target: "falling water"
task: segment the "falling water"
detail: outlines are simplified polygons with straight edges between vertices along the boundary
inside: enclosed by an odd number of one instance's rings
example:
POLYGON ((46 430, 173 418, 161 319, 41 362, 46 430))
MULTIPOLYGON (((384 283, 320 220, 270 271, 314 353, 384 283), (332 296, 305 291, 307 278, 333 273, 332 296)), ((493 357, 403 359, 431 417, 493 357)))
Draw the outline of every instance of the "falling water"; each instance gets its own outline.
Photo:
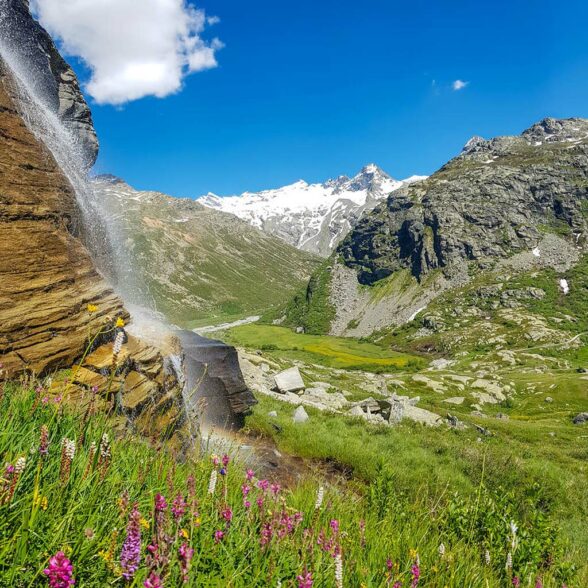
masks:
POLYGON ((94 191, 87 175, 86 160, 83 141, 74 130, 67 128, 53 108, 47 102, 46 98, 40 95, 40 84, 36 83, 35 77, 36 73, 32 65, 23 61, 15 51, 11 50, 9 39, 2 22, 2 14, 0 12, 0 55, 12 73, 13 91, 17 98, 17 107, 25 123, 38 140, 44 144, 51 153, 73 188, 81 216, 71 228, 72 232, 82 237, 98 268, 108 279, 123 300, 137 304, 147 305, 147 298, 138 278, 132 270, 129 246, 118 223, 104 209, 100 200, 95 199, 94 191))

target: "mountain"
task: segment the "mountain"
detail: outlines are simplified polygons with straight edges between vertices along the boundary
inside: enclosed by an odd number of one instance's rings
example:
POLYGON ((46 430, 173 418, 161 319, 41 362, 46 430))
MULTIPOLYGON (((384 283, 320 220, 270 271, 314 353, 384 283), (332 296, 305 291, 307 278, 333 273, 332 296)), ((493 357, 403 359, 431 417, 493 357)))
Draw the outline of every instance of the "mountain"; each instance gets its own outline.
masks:
MULTIPOLYGON (((460 154, 423 182, 400 188, 360 220, 328 261, 314 275, 304 293, 296 297, 287 310, 287 321, 310 331, 363 337, 411 322, 422 327, 423 337, 454 323, 465 313, 470 333, 480 332, 480 344, 487 344, 489 332, 508 332, 505 321, 520 335, 535 340, 565 339, 567 330, 560 325, 585 326, 585 300, 588 294, 587 261, 588 239, 588 123, 587 119, 544 119, 519 135, 486 140, 476 137, 469 141, 460 154), (512 311, 541 306, 541 313, 512 311)), ((461 339, 445 340, 450 347, 461 339)))
MULTIPOLYGON (((258 313, 285 301, 308 278, 320 260, 311 254, 301 251, 231 215, 204 206, 193 200, 174 198, 155 191, 138 191, 114 176, 99 176, 92 182, 96 200, 100 201, 120 228, 118 240, 129 252, 135 275, 141 276, 144 283, 137 286, 148 291, 156 309, 178 325, 188 325, 194 321, 209 319, 213 322, 224 317, 258 313)), ((125 283, 118 286, 124 290, 125 283)))
POLYGON ((327 257, 367 210, 371 210, 392 191, 408 184, 421 180, 425 176, 414 176, 403 181, 394 180, 373 163, 366 166, 354 177, 341 176, 323 183, 309 184, 302 180, 281 188, 254 193, 246 192, 239 196, 220 197, 210 193, 197 199, 205 206, 233 214, 268 233, 276 236, 299 249, 327 257))

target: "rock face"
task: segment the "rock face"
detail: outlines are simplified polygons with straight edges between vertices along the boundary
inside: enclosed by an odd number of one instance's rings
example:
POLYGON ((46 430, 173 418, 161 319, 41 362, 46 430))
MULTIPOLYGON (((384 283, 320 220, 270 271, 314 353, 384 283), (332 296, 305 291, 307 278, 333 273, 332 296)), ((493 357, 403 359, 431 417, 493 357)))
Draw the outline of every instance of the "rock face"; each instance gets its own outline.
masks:
POLYGON ((0 0, 0 36, 2 45, 11 51, 16 60, 24 63, 27 70, 35 72, 31 76, 36 94, 44 99, 47 106, 60 117, 63 122, 78 138, 85 154, 86 163, 89 168, 95 162, 98 151, 98 140, 93 126, 91 113, 80 90, 77 79, 73 71, 58 52, 51 38, 42 26, 31 17, 28 0, 0 0))
POLYGON ((200 416, 204 425, 232 429, 242 426, 244 416, 257 401, 247 386, 243 378, 236 349, 221 342, 202 337, 190 331, 178 331, 177 335, 180 340, 183 355, 182 359, 186 381, 185 400, 189 408, 200 416))
POLYGON ((558 272, 557 288, 566 296, 573 295, 573 282, 563 275, 577 267, 588 250, 588 120, 575 118, 565 120, 545 119, 517 136, 485 140, 478 137, 471 140, 460 154, 427 179, 391 192, 387 199, 365 215, 342 242, 329 261, 328 267, 313 275, 305 298, 294 299, 286 312, 285 324, 294 327, 301 325, 309 332, 360 337, 417 319, 428 333, 443 331, 441 319, 423 311, 455 292, 463 291, 482 274, 494 273, 489 291, 481 287, 476 301, 471 301, 468 312, 492 305, 506 312, 548 299, 548 292, 532 284, 512 289, 500 276, 558 272), (316 315, 327 316, 327 320, 317 321, 316 315), (318 282, 321 288, 312 288, 313 282, 318 282))
POLYGON ((362 219, 338 249, 346 265, 356 270, 360 284, 371 284, 407 267, 419 281, 432 270, 441 268, 448 272, 462 261, 475 261, 482 265, 493 259, 505 258, 520 252, 533 250, 540 241, 546 228, 553 227, 574 237, 576 243, 585 242, 588 232, 584 206, 588 198, 588 119, 545 119, 516 137, 500 137, 487 141, 479 138, 469 141, 462 153, 425 181, 397 190, 381 205, 362 219))
POLYGON ((0 58, 0 359, 9 375, 25 369, 44 372, 60 365, 70 365, 82 353, 88 333, 106 317, 126 316, 122 303, 95 270, 87 250, 72 231, 78 219, 74 192, 50 153, 28 130, 18 112, 12 78, 4 62, 0 58), (86 310, 89 303, 98 306, 98 312, 91 314, 86 310))

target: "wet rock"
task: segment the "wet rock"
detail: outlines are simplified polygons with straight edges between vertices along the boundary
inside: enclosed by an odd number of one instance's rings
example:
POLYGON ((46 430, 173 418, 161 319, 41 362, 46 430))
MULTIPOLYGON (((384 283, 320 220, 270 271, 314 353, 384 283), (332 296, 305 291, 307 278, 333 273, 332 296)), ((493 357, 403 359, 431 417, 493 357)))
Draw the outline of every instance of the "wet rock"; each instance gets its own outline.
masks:
POLYGON ((305 385, 299 370, 298 367, 292 367, 279 373, 274 376, 275 385, 275 389, 282 393, 291 392, 296 392, 304 389, 305 385))

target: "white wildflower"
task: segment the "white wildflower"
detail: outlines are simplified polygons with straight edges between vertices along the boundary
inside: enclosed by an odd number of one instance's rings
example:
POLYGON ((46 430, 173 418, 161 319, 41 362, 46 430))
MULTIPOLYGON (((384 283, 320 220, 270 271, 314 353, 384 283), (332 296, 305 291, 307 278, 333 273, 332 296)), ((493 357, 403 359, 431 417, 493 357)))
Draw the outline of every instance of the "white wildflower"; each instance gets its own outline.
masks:
POLYGON ((317 510, 321 508, 324 498, 324 488, 325 487, 321 486, 318 488, 315 505, 315 510, 317 510))
POLYGON ((106 459, 110 457, 110 442, 108 434, 104 433, 101 440, 100 447, 100 454, 102 458, 102 459, 106 459))
POLYGON ((337 553, 335 557, 335 580, 336 588, 343 588, 343 563, 341 554, 337 553))
POLYGON ((506 570, 508 570, 512 569, 512 553, 510 552, 508 552, 506 560, 506 566, 505 564, 506 570))
POLYGON ((214 494, 215 492, 217 481, 217 470, 213 469, 210 476, 208 491, 209 494, 214 494))
POLYGON ((443 558, 446 552, 446 549, 444 543, 441 543, 438 548, 438 552, 441 558, 443 558))
POLYGON ((26 464, 26 458, 22 457, 19 457, 16 461, 14 466, 15 474, 19 476, 22 474, 25 468, 26 464))
POLYGON ((491 558, 489 550, 485 550, 485 552, 484 556, 486 565, 488 565, 488 567, 491 563, 491 558))
POLYGON ((120 331, 119 331, 116 336, 113 346, 113 355, 116 356, 120 353, 121 349, 124 342, 124 332, 120 331))
POLYGON ((76 446, 75 441, 71 440, 67 438, 63 438, 61 442, 63 449, 64 455, 68 458, 69 462, 73 460, 75 454, 76 446))

